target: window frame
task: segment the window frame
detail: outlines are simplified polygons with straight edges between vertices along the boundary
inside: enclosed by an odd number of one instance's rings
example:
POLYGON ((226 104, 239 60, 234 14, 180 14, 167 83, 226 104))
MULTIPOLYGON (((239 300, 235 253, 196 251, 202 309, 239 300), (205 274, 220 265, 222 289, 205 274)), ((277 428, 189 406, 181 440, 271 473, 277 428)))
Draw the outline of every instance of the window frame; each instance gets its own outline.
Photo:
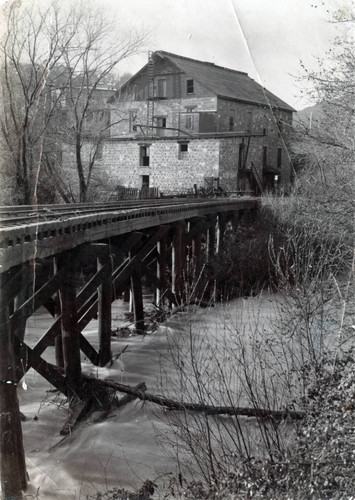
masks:
POLYGON ((195 92, 195 88, 194 79, 190 78, 188 79, 186 79, 186 94, 189 95, 194 94, 195 92))
POLYGON ((178 156, 179 160, 182 160, 187 158, 189 153, 189 141, 182 141, 178 143, 179 147, 178 156))

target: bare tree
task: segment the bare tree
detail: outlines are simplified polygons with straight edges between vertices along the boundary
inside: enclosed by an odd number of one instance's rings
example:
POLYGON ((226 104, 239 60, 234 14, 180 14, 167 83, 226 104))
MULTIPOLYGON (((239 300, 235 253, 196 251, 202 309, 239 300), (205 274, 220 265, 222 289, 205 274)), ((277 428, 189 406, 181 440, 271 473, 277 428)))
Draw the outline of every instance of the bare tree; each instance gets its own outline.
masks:
POLYGON ((4 8, 6 31, 0 46, 3 72, 1 77, 2 109, 1 125, 3 147, 9 159, 5 173, 17 195, 16 203, 37 203, 41 178, 46 180, 46 189, 50 185, 67 201, 86 201, 95 162, 103 139, 110 125, 109 118, 102 97, 100 103, 101 85, 122 60, 137 52, 146 38, 134 30, 119 31, 117 22, 108 20, 100 10, 83 2, 62 4, 54 0, 43 2, 9 2, 4 8), (79 194, 71 192, 73 177, 66 184, 61 174, 63 151, 74 151, 75 164, 72 173, 77 179, 79 194), (91 154, 84 155, 85 144, 90 144, 91 154))

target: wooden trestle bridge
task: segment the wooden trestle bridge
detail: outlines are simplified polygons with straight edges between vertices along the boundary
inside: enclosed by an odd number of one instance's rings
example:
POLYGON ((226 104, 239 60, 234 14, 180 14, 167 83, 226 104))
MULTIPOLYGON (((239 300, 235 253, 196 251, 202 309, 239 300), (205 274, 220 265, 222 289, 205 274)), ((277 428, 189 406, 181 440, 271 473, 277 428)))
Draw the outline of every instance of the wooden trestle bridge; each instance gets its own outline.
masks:
POLYGON ((143 333, 145 328, 142 289, 142 276, 156 288, 155 301, 159 307, 165 303, 173 307, 184 302, 184 281, 190 268, 197 276, 203 259, 208 260, 221 248, 227 223, 236 221, 240 214, 257 208, 257 200, 252 198, 234 199, 170 199, 114 203, 99 205, 64 205, 0 207, 0 286, 0 394, 1 484, 4 498, 18 498, 27 483, 20 418, 16 387, 27 370, 31 367, 69 398, 74 396, 80 399, 81 385, 81 351, 95 365, 103 366, 111 360, 111 305, 116 298, 129 289, 133 300, 134 321, 137 332, 143 333), (26 344, 26 320, 43 305, 53 316, 53 324, 34 347, 26 344), (99 351, 95 349, 81 332, 94 317, 98 317, 99 351), (47 347, 54 344, 56 353, 56 365, 48 363, 42 356, 47 347), (79 278, 84 269, 88 278, 83 285, 79 278))

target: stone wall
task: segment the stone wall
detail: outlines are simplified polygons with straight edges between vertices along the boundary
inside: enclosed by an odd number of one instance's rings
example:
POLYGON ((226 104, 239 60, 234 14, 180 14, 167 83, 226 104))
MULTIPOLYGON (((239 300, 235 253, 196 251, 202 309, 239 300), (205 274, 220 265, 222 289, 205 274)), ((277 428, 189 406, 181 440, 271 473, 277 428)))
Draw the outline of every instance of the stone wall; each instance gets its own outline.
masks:
POLYGON ((205 98, 189 97, 191 98, 171 99, 163 99, 154 101, 153 115, 155 118, 152 125, 157 125, 156 117, 165 117, 167 130, 159 131, 146 128, 147 122, 147 101, 140 101, 122 102, 113 107, 111 111, 111 122, 110 135, 112 138, 117 137, 132 137, 141 136, 144 134, 159 134, 165 137, 177 136, 179 128, 182 132, 180 133, 184 136, 184 130, 190 133, 198 131, 198 122, 196 118, 194 121, 194 128, 190 131, 185 128, 185 116, 189 109, 193 111, 189 114, 197 115, 200 112, 217 112, 217 97, 203 97, 205 98), (136 131, 132 130, 132 125, 131 121, 134 113, 136 117, 135 119, 136 131), (138 126, 143 125, 143 130, 138 126))
POLYGON ((130 187, 142 187, 143 176, 149 176, 149 187, 159 187, 161 192, 174 192, 192 190, 195 184, 199 187, 204 185, 204 177, 219 177, 219 139, 192 139, 182 142, 187 145, 187 151, 180 152, 181 141, 171 139, 149 140, 144 142, 137 140, 122 141, 113 139, 105 143, 103 154, 103 162, 105 170, 105 174, 109 176, 113 184, 120 184, 130 187), (140 166, 140 146, 149 145, 150 151, 150 166, 140 166))

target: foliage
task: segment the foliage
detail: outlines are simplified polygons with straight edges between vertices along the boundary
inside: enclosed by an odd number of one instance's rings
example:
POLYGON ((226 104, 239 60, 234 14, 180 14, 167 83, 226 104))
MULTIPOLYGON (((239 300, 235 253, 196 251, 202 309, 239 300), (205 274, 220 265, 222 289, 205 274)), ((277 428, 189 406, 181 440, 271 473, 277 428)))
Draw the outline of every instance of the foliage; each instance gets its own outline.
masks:
POLYGON ((121 29, 116 20, 108 19, 100 9, 87 2, 68 2, 59 4, 57 0, 33 1, 25 0, 21 2, 9 2, 3 6, 5 32, 1 40, 0 48, 2 72, 0 81, 2 98, 1 129, 1 145, 4 150, 5 160, 2 166, 4 178, 10 191, 14 192, 18 198, 11 202, 32 204, 45 199, 44 187, 56 190, 65 201, 83 201, 87 199, 102 141, 111 125, 108 109, 102 109, 108 96, 100 88, 122 60, 137 52, 144 41, 144 36, 131 29, 121 29), (63 156, 68 151, 72 152, 74 169, 67 179, 63 175, 63 156), (76 177, 78 193, 73 192, 73 181, 76 177), (83 151, 89 147, 88 155, 83 151))

